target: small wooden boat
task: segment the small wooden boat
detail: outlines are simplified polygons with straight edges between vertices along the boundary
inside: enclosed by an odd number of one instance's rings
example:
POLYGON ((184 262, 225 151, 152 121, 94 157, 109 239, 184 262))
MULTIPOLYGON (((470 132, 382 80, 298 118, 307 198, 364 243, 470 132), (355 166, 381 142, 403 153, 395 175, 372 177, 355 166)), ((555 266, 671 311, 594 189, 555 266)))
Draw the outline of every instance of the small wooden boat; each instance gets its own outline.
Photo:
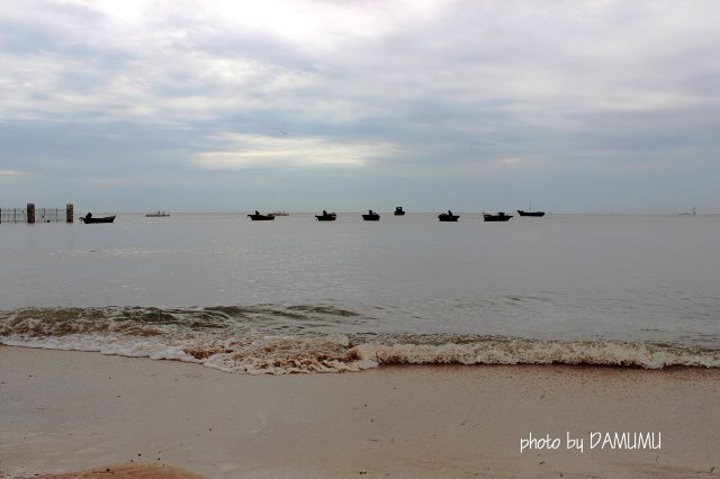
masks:
POLYGON ((324 209, 322 215, 315 215, 318 221, 335 221, 337 217, 336 213, 335 212, 329 213, 326 211, 324 209))
POLYGON ((545 212, 541 211, 531 211, 517 210, 518 214, 523 217, 541 217, 545 215, 545 212))
POLYGON ((86 224, 109 223, 113 223, 116 217, 116 215, 109 216, 105 217, 93 217, 91 213, 89 213, 85 216, 79 219, 86 224))
POLYGON ((397 206, 394 212, 395 217, 396 216, 401 216, 405 215, 405 212, 401 206, 397 206))
POLYGON ((379 213, 374 212, 371 210, 369 210, 368 214, 363 214, 362 216, 364 221, 379 221, 380 217, 379 213))
POLYGON ((441 222, 457 222, 459 218, 459 215, 453 215, 451 211, 449 209, 447 213, 445 213, 439 214, 438 217, 441 222))
POLYGON ((545 215, 545 212, 539 211, 532 211, 532 203, 531 200, 529 204, 530 208, 529 211, 520 210, 516 210, 520 216, 535 217, 541 217, 545 215))
POLYGON ((510 215, 507 215, 503 212, 499 212, 496 214, 491 214, 483 213, 484 221, 489 222, 503 222, 507 221, 514 216, 510 215))
POLYGON ((271 221, 275 219, 275 215, 271 214, 266 214, 268 215, 261 214, 257 211, 256 210, 254 214, 248 214, 247 216, 251 218, 252 221, 271 221))

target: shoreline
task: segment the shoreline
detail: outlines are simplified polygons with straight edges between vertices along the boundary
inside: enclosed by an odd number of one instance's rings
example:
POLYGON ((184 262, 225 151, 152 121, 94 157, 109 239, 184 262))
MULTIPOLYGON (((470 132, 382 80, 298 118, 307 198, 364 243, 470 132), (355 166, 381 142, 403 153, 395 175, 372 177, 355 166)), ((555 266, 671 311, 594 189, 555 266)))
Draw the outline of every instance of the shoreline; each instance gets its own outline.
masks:
POLYGON ((115 465, 155 464, 179 467, 209 478, 260 477, 512 477, 532 475, 538 477, 709 477, 720 476, 720 369, 680 368, 658 370, 567 365, 385 366, 363 372, 266 376, 226 373, 197 364, 105 355, 94 353, 0 346, 0 477, 31 477, 37 474, 58 474, 115 465), (661 448, 629 449, 629 442, 613 448, 590 447, 591 433, 661 434, 661 448), (568 440, 583 438, 584 451, 568 447, 568 440), (523 439, 535 440, 520 451, 523 439))

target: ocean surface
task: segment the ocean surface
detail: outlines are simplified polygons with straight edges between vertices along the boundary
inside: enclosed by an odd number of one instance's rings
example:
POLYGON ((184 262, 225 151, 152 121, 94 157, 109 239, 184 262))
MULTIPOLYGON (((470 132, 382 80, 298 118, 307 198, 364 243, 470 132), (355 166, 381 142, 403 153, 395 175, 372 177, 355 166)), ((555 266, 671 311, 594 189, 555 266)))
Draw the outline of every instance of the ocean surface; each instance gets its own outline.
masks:
POLYGON ((337 222, 318 222, 311 213, 278 217, 272 222, 253 222, 243 213, 229 214, 176 214, 163 218, 148 218, 141 214, 118 214, 115 224, 0 224, 0 344, 87 351, 197 362, 227 371, 262 373, 362 370, 385 364, 505 364, 534 363, 599 364, 652 368, 675 366, 720 367, 720 216, 547 215, 542 218, 513 217, 508 223, 483 223, 480 213, 462 213, 458 223, 439 223, 436 213, 396 216, 385 212, 379 222, 364 222, 359 213, 339 213, 337 222))

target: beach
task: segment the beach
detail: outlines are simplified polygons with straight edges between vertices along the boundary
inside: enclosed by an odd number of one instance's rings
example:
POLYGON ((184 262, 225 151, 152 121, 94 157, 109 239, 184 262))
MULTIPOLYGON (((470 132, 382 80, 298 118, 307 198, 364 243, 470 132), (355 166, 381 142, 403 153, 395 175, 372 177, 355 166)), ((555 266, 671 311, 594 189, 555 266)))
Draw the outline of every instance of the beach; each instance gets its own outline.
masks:
POLYGON ((675 478, 720 479, 720 236, 718 67, 720 0, 556 1, 181 1, 0 0, 0 258, 0 479, 675 478))
POLYGON ((109 474, 110 465, 180 467, 186 472, 169 471, 169 478, 192 472, 208 478, 273 477, 714 477, 720 468, 720 369, 674 368, 659 370, 589 366, 531 365, 438 366, 393 366, 355 373, 264 375, 231 374, 188 363, 112 356, 95 353, 60 351, 0 346, 0 471, 7 477, 31 477, 97 468, 96 475, 61 477, 143 477, 109 474), (606 442, 606 436, 617 433, 620 442, 606 442), (653 443, 637 443, 638 434, 649 440, 652 434, 653 443), (583 439, 582 453, 576 446, 583 439))

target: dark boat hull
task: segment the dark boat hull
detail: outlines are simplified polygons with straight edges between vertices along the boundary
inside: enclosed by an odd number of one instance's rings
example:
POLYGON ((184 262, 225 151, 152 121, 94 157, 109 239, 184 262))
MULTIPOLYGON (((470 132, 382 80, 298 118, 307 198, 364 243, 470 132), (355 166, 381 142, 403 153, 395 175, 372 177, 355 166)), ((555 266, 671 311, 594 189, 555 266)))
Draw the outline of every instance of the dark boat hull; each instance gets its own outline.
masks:
POLYGON ((363 214, 362 216, 364 221, 379 221, 380 217, 381 216, 377 215, 363 214))
POLYGON ((545 215, 545 212, 540 211, 530 212, 525 211, 521 210, 517 210, 518 214, 523 217, 541 217, 545 215))
POLYGON ((105 217, 96 217, 98 218, 93 217, 87 218, 89 217, 81 217, 80 220, 86 224, 113 223, 116 217, 114 214, 113 216, 105 217))
POLYGON ((246 215, 251 218, 252 221, 271 221, 275 219, 275 217, 276 216, 272 215, 252 214, 250 215, 246 215))
POLYGON ((495 215, 491 214, 483 214, 484 221, 489 222, 505 222, 509 220, 509 219, 513 217, 512 215, 507 215, 503 213, 499 213, 495 215))
POLYGON ((315 215, 318 221, 334 221, 337 219, 337 215, 334 213, 330 213, 326 215, 315 215))
POLYGON ((459 218, 459 215, 450 215, 446 213, 445 213, 438 215, 439 221, 444 222, 457 222, 459 218))

